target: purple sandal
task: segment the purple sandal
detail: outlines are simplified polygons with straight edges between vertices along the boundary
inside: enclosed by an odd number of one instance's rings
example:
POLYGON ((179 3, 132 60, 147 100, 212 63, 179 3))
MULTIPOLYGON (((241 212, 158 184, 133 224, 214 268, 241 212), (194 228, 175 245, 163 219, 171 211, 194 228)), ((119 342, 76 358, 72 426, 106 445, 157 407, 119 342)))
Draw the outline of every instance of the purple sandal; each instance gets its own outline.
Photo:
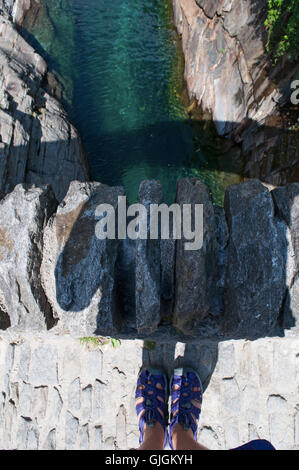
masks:
POLYGON ((144 401, 136 406, 137 415, 144 411, 139 421, 139 426, 140 434, 139 443, 142 444, 144 437, 144 425, 153 426, 157 420, 161 424, 165 434, 164 447, 165 448, 168 440, 167 427, 167 379, 165 373, 160 369, 147 368, 142 369, 138 377, 135 398, 144 398, 144 401), (156 387, 157 384, 161 384, 162 389, 156 387), (158 408, 163 412, 164 418, 162 416, 158 409, 158 408), (162 401, 158 398, 159 397, 164 400, 162 401))
POLYGON ((178 423, 182 425, 185 430, 192 429, 195 440, 197 432, 198 426, 194 418, 198 420, 202 409, 195 407, 191 402, 195 400, 202 404, 202 385, 198 374, 193 370, 189 368, 180 368, 174 370, 174 374, 171 379, 170 383, 171 403, 171 416, 169 428, 169 443, 172 450, 173 450, 172 440, 173 428, 178 423), (192 388, 199 388, 201 391, 193 391, 192 388), (177 386, 177 390, 173 390, 174 386, 177 386))

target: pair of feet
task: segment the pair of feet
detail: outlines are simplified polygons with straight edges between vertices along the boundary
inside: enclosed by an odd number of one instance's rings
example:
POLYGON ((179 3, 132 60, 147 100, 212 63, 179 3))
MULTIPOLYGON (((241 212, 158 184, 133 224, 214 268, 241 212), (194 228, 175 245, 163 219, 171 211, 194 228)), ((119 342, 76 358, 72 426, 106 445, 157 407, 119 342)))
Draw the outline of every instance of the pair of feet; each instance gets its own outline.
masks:
POLYGON ((174 373, 169 383, 169 388, 170 396, 168 397, 167 377, 161 369, 143 368, 138 376, 136 392, 136 407, 139 424, 141 450, 163 450, 169 441, 170 449, 178 450, 198 448, 196 437, 202 401, 202 386, 198 375, 194 370, 183 368, 174 370, 174 373), (168 413, 168 398, 170 402, 170 413, 168 413))

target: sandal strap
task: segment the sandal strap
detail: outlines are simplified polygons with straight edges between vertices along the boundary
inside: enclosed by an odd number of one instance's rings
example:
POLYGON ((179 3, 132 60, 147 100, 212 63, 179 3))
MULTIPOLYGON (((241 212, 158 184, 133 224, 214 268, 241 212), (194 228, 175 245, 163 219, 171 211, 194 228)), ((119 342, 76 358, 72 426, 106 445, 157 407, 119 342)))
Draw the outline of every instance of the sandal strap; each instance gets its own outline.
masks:
POLYGON ((157 420, 161 424, 165 434, 164 447, 166 447, 168 439, 166 419, 167 421, 167 407, 166 402, 167 390, 166 392, 167 382, 166 377, 163 372, 157 373, 157 371, 151 373, 151 369, 143 369, 139 375, 137 385, 135 399, 144 398, 144 401, 136 406, 137 416, 143 411, 144 412, 139 420, 139 428, 140 434, 139 443, 142 444, 144 437, 144 425, 153 426, 157 420), (161 384, 162 388, 157 388, 157 384, 161 384), (162 411, 164 416, 163 418, 158 408, 162 411))
POLYGON ((202 402, 202 386, 199 378, 195 371, 190 371, 180 374, 175 373, 171 381, 170 387, 171 391, 171 417, 169 429, 169 441, 171 449, 173 449, 172 440, 173 429, 176 424, 181 424, 186 431, 191 428, 195 439, 197 433, 198 425, 194 419, 198 420, 201 412, 201 408, 197 408, 191 401, 198 401, 201 406, 202 402), (191 390, 194 388, 199 388, 199 391, 191 390), (173 386, 177 386, 175 391, 173 386))

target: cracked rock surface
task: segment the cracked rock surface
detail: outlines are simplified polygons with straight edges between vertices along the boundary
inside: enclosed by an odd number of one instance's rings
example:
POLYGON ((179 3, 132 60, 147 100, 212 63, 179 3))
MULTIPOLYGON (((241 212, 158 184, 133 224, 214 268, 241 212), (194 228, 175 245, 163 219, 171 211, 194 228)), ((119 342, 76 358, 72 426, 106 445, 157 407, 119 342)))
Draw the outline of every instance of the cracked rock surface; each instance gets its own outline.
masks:
POLYGON ((118 202, 118 196, 125 194, 122 187, 109 187, 100 183, 88 183, 72 182, 65 198, 45 228, 43 241, 44 246, 41 276, 45 291, 53 308, 54 315, 66 329, 76 336, 94 335, 99 328, 102 333, 111 334, 119 330, 119 315, 116 311, 115 298, 115 267, 118 245, 116 240, 100 240, 97 236, 96 228, 101 215, 97 213, 97 209, 100 204, 110 204, 115 209, 118 202))
POLYGON ((0 322, 5 328, 10 327, 25 330, 41 330, 52 327, 55 323, 51 307, 41 284, 40 275, 43 247, 43 230, 48 220, 57 207, 57 202, 53 193, 49 187, 39 188, 25 188, 19 184, 13 192, 0 201, 0 322))
POLYGON ((12 21, 12 16, 16 20, 20 19, 25 7, 30 6, 30 2, 13 2, 1 1, 0 6, 0 155, 0 192, 9 193, 18 183, 24 183, 40 185, 51 184, 56 197, 60 202, 66 194, 69 185, 72 180, 88 181, 89 177, 86 158, 80 139, 76 130, 69 121, 67 116, 60 103, 49 93, 47 81, 47 66, 45 62, 23 38, 18 32, 16 25, 12 21))
POLYGON ((82 345, 79 341, 67 336, 25 334, 20 337, 2 333, 0 339, 0 449, 119 449, 124 450, 138 447, 139 436, 134 397, 137 376, 141 365, 160 364, 170 376, 174 367, 188 365, 196 368, 204 385, 203 404, 198 435, 199 442, 212 449, 230 449, 256 438, 269 439, 277 449, 299 449, 298 383, 299 377, 299 342, 298 337, 260 339, 256 341, 237 341, 189 343, 173 342, 157 345, 152 352, 144 348, 143 341, 123 341, 117 349, 110 344, 95 349, 93 344, 82 345))
POLYGON ((182 43, 185 60, 185 78, 190 99, 195 99, 204 113, 214 121, 218 134, 222 136, 229 136, 242 145, 244 157, 244 171, 247 177, 259 178, 272 184, 279 185, 298 180, 299 171, 298 164, 298 132, 288 130, 280 111, 282 106, 289 102, 291 93, 291 84, 298 72, 298 64, 279 61, 275 67, 271 67, 265 47, 267 40, 267 34, 264 24, 267 14, 267 0, 173 0, 176 27, 182 38, 182 43))
MULTIPOLYGON (((111 187, 98 183, 72 182, 65 198, 59 205, 51 189, 19 185, 0 201, 0 328, 22 331, 55 327, 57 334, 71 333, 75 337, 113 334, 150 339, 189 335, 204 339, 243 338, 253 339, 280 334, 286 329, 298 330, 298 251, 297 228, 298 184, 291 184, 271 191, 257 179, 229 187, 225 196, 225 208, 213 206, 207 187, 197 178, 179 180, 177 191, 177 208, 189 203, 194 217, 195 204, 203 204, 202 232, 203 244, 200 249, 188 251, 184 249, 187 238, 172 240, 127 240, 99 238, 97 228, 106 211, 98 211, 101 204, 108 204, 115 210, 124 192, 123 187, 111 187)), ((148 199, 139 199, 148 204, 161 202, 163 187, 156 181, 143 181, 140 194, 146 189, 148 199)), ((117 214, 114 225, 118 226, 117 214)))

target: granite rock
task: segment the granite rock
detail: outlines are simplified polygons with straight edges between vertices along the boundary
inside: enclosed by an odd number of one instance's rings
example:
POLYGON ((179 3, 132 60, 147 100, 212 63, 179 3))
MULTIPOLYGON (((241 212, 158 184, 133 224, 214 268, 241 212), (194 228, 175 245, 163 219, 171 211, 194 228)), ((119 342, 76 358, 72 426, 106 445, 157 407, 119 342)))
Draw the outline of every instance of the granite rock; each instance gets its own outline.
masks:
POLYGON ((225 329, 235 335, 245 337, 271 334, 277 322, 281 309, 286 289, 286 274, 287 246, 286 235, 284 231, 285 225, 281 225, 274 216, 274 204, 269 190, 260 182, 255 179, 238 185, 232 185, 227 191, 225 197, 225 208, 229 229, 229 236, 226 278, 226 320, 225 329))
POLYGON ((99 239, 96 234, 97 223, 102 218, 97 213, 97 207, 101 204, 109 204, 116 208, 118 201, 118 196, 123 196, 123 187, 109 187, 100 183, 82 183, 75 181, 70 186, 68 193, 49 222, 44 232, 44 247, 42 269, 41 274, 46 293, 52 305, 55 317, 60 320, 60 325, 76 336, 88 336, 96 333, 103 334, 112 334, 120 328, 119 320, 116 309, 115 276, 115 268, 118 246, 117 239, 99 239))
MULTIPOLYGON (((8 6, 4 13, 0 15, 0 119, 1 123, 0 132, 0 191, 8 193, 18 184, 25 183, 40 185, 51 184, 56 197, 60 202, 66 193, 69 185, 72 180, 88 181, 89 177, 86 157, 80 139, 76 130, 69 121, 67 116, 61 105, 49 92, 47 84, 47 64, 22 37, 11 20, 11 12, 8 6)), ((15 14, 21 15, 22 9, 20 2, 15 2, 15 14)))
POLYGON ((267 32, 264 23, 267 16, 268 0, 173 0, 175 24, 182 39, 182 44, 185 60, 185 78, 190 100, 198 104, 207 119, 213 121, 219 135, 229 137, 241 145, 244 157, 244 173, 251 178, 259 178, 275 185, 298 180, 299 170, 298 145, 298 132, 290 130, 283 113, 283 104, 289 102, 292 91, 291 84, 298 74, 298 63, 289 62, 286 55, 275 67, 271 66, 266 50, 267 32))
MULTIPOLYGON (((263 39, 260 33, 261 28, 260 17, 265 17, 267 0, 258 0, 255 11, 251 10, 253 1, 241 0, 233 0, 229 2, 224 0, 210 2, 198 0, 174 0, 175 22, 182 37, 183 48, 185 57, 185 76, 190 97, 195 97, 204 110, 211 112, 220 135, 231 134, 234 126, 246 119, 249 107, 253 119, 256 107, 250 107, 255 99, 254 80, 252 76, 252 69, 255 62, 264 58, 264 52, 263 39)), ((271 99, 258 109, 261 116, 264 112, 263 107, 270 113, 270 107, 274 108, 275 104, 271 99)), ((272 96, 277 98, 278 92, 274 89, 272 96)))
POLYGON ((286 222, 290 230, 291 234, 292 243, 294 251, 295 257, 296 272, 299 272, 299 183, 292 183, 285 186, 273 189, 272 194, 279 217, 286 222))
POLYGON ((279 218, 285 221, 290 232, 290 239, 289 243, 290 247, 289 266, 290 271, 287 284, 288 288, 288 292, 285 300, 283 320, 283 326, 286 328, 294 328, 299 329, 299 183, 294 183, 273 189, 272 194, 276 210, 279 218))
POLYGON ((38 188, 21 185, 17 185, 13 192, 0 201, 0 316, 1 329, 9 326, 23 330, 40 330, 49 328, 55 324, 51 307, 43 290, 40 279, 40 268, 42 260, 43 242, 42 236, 44 227, 57 206, 57 202, 50 187, 38 188))
POLYGON ((211 312, 214 315, 218 316, 224 312, 224 300, 225 278, 226 271, 227 265, 227 252, 229 235, 228 230, 224 209, 218 206, 214 206, 215 224, 215 234, 217 243, 218 251, 218 273, 216 286, 217 290, 214 303, 211 312))
POLYGON ((201 249, 191 251, 185 250, 185 245, 186 239, 177 240, 176 247, 175 286, 174 326, 185 333, 195 332, 195 329, 198 323, 207 316, 213 304, 216 292, 216 287, 218 271, 217 246, 215 231, 215 219, 213 206, 209 192, 206 186, 197 178, 187 178, 179 180, 177 187, 177 194, 176 201, 182 208, 183 204, 191 204, 194 212, 194 204, 203 204, 203 245, 201 249))
POLYGON ((175 272, 175 255, 176 241, 171 238, 167 240, 160 240, 161 258, 161 319, 164 319, 167 323, 171 320, 174 305, 175 287, 174 270, 175 272))
POLYGON ((160 365, 170 377, 175 367, 191 366, 198 372, 204 387, 204 399, 197 439, 205 446, 214 450, 226 450, 243 444, 251 439, 269 439, 277 449, 299 450, 298 395, 298 356, 299 336, 263 338, 256 341, 232 340, 218 343, 207 341, 181 343, 171 340, 156 345, 155 351, 146 351, 142 340, 123 340, 119 348, 114 349, 111 344, 96 349, 91 343, 85 347, 77 340, 67 335, 62 337, 52 333, 12 335, 2 331, 0 343, 0 449, 7 450, 37 448, 41 450, 65 450, 78 449, 103 450, 130 449, 138 447, 139 432, 134 397, 137 376, 141 367, 160 365), (25 368, 23 361, 24 347, 28 351, 29 361, 25 368), (90 362, 95 365, 90 371, 90 362), (38 372, 37 381, 34 375, 38 372))
POLYGON ((287 292, 283 312, 283 321, 282 325, 284 329, 291 329, 299 332, 299 275, 297 275, 294 280, 287 292))
POLYGON ((154 332, 157 328, 160 321, 160 315, 161 303, 160 299, 161 293, 161 274, 160 267, 161 261, 160 240, 150 240, 150 233, 149 219, 150 209, 150 204, 162 204, 162 187, 161 182, 146 180, 141 183, 139 190, 139 203, 144 205, 147 211, 147 229, 148 235, 147 239, 136 239, 136 323, 138 333, 147 334, 154 332))

